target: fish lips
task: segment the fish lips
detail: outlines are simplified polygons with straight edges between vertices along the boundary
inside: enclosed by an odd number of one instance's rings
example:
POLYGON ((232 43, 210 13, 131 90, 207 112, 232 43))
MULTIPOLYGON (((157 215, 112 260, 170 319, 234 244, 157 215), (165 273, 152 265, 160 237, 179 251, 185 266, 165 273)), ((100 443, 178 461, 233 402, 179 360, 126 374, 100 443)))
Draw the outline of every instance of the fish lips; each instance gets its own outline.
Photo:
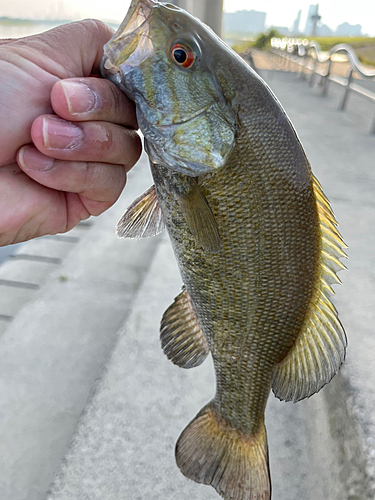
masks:
POLYGON ((136 0, 133 1, 125 18, 117 31, 104 47, 104 54, 100 66, 100 74, 114 83, 131 99, 134 100, 134 96, 128 85, 126 85, 126 77, 130 72, 141 65, 143 61, 154 56, 155 52, 152 42, 149 36, 149 17, 154 6, 158 3, 153 0, 136 0))
POLYGON ((134 100, 134 96, 130 88, 125 82, 127 75, 147 59, 155 56, 155 50, 151 39, 149 35, 150 17, 154 8, 162 7, 165 9, 173 11, 181 11, 180 7, 167 3, 161 3, 156 0, 132 0, 127 15, 116 32, 104 47, 104 54, 100 66, 100 75, 110 80, 118 86, 130 99, 134 100))

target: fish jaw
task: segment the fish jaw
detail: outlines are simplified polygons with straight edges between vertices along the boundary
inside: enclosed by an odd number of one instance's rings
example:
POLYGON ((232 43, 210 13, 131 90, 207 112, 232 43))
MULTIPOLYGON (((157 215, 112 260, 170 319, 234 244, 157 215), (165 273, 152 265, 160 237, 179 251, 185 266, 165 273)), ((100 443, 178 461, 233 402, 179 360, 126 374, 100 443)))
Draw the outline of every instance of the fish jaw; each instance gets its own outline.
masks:
POLYGON ((129 84, 126 83, 126 77, 133 69, 137 67, 148 58, 154 56, 155 51, 151 40, 149 37, 149 17, 155 2, 152 0, 137 0, 133 1, 125 18, 117 31, 104 47, 104 55, 101 62, 100 68, 100 72, 103 77, 108 79, 118 86, 130 99, 135 100, 129 84))
POLYGON ((236 119, 232 110, 225 99, 216 78, 206 62, 200 60, 201 56, 200 46, 202 42, 197 29, 188 30, 190 20, 198 21, 178 7, 153 0, 140 0, 132 3, 126 18, 110 41, 105 45, 101 68, 101 75, 110 80, 124 92, 136 105, 138 122, 146 140, 146 149, 152 163, 163 165, 174 171, 193 177, 208 173, 215 173, 224 167, 234 146, 236 129, 236 119), (190 70, 178 68, 171 58, 171 47, 181 39, 193 48, 197 64, 190 70), (202 85, 206 91, 205 98, 198 98, 202 85))

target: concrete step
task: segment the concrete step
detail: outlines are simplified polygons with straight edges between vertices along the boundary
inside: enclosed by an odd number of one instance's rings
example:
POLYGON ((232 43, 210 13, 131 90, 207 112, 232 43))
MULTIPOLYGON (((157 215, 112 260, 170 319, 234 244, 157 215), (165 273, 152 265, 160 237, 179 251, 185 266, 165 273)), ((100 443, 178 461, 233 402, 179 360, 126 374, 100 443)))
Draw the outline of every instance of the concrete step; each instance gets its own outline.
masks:
POLYGON ((124 194, 116 206, 101 217, 66 235, 43 238, 26 243, 0 267, 0 317, 3 329, 0 345, 0 499, 5 500, 39 500, 44 498, 56 468, 61 462, 95 382, 99 376, 116 341, 119 328, 129 313, 135 295, 152 260, 159 240, 143 240, 135 247, 131 241, 119 240, 115 234, 115 225, 128 204, 151 184, 149 169, 144 157, 124 194))

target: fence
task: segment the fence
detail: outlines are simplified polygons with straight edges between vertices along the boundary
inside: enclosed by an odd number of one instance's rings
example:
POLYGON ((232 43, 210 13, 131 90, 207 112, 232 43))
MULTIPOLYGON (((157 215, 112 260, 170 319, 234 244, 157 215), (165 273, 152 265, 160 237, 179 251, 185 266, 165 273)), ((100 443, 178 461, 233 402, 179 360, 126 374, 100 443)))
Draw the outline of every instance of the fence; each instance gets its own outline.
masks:
MULTIPOLYGON (((339 104, 339 109, 344 110, 347 104, 350 91, 366 99, 375 104, 375 70, 370 70, 363 66, 359 60, 353 48, 346 44, 339 44, 335 46, 328 52, 322 52, 320 46, 317 42, 310 42, 300 39, 285 39, 273 38, 271 41, 271 51, 277 63, 281 65, 284 69, 290 70, 294 69, 300 74, 302 79, 309 80, 311 87, 317 77, 321 80, 317 83, 323 88, 322 95, 327 95, 329 82, 332 82, 345 88, 341 101, 339 104), (333 67, 333 62, 346 62, 349 66, 347 74, 344 76, 338 74, 334 74, 333 67), (374 82, 373 89, 367 88, 359 83, 366 81, 374 82), (357 83, 353 82, 354 75, 357 75, 357 83)), ((375 113, 370 128, 371 133, 375 134, 375 113)))

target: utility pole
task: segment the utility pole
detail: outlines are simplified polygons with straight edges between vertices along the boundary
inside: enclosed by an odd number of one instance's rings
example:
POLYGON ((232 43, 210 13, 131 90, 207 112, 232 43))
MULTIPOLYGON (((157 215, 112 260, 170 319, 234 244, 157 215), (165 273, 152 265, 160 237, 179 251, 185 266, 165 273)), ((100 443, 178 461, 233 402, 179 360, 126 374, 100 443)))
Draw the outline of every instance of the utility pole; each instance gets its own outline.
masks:
POLYGON ((214 32, 221 36, 222 30, 222 22, 223 4, 223 0, 172 0, 174 4, 186 10, 198 18, 213 29, 214 32))

